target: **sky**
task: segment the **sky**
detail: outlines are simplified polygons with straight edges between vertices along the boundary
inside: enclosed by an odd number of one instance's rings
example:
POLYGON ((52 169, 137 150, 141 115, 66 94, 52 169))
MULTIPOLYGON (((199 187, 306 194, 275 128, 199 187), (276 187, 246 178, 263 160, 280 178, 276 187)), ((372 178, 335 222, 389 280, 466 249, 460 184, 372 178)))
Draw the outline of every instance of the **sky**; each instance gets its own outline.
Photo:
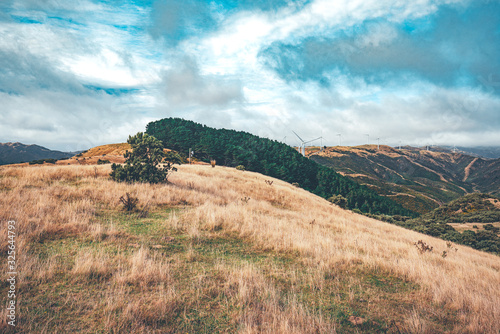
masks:
POLYGON ((148 122, 168 117, 179 117, 214 127, 241 130, 294 145, 301 143, 294 132, 306 141, 321 137, 311 145, 348 145, 375 144, 423 146, 427 145, 498 146, 500 142, 500 0, 236 0, 214 1, 178 0, 0 0, 0 142, 22 142, 64 151, 77 151, 103 144, 125 142, 128 136, 144 130, 148 122))

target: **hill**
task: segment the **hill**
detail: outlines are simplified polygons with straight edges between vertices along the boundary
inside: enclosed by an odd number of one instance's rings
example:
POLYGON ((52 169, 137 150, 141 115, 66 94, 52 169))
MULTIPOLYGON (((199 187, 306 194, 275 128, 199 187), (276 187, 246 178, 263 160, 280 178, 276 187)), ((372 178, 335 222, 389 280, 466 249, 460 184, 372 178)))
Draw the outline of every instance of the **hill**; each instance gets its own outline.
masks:
POLYGON ((310 150, 309 158, 340 173, 368 186, 382 195, 389 197, 408 209, 421 213, 428 212, 437 207, 468 193, 481 192, 500 195, 500 159, 486 159, 474 157, 460 153, 428 151, 416 148, 405 147, 400 150, 387 146, 380 146, 380 151, 375 144, 353 147, 330 147, 323 150, 310 150))
POLYGON ((60 161, 56 164, 66 164, 87 165, 98 164, 115 163, 123 163, 125 160, 124 155, 126 151, 131 149, 130 145, 126 143, 120 143, 116 144, 110 144, 98 146, 85 151, 78 154, 74 156, 70 159, 65 161, 60 161))
POLYGON ((51 150, 41 146, 37 145, 26 145, 18 142, 14 143, 0 143, 0 165, 3 165, 16 163, 27 162, 35 160, 48 159, 61 159, 70 157, 74 155, 74 153, 63 152, 51 150))
POLYGON ((357 208, 363 212, 385 214, 397 214, 411 216, 417 215, 413 212, 404 208, 399 204, 386 197, 379 196, 376 192, 345 177, 304 157, 294 149, 280 142, 263 138, 244 132, 232 130, 211 128, 194 122, 176 118, 168 118, 149 123, 146 132, 162 141, 165 147, 182 153, 191 150, 195 152, 195 157, 206 162, 216 160, 219 165, 230 166, 234 167, 238 166, 292 183, 325 198, 340 194, 346 198, 348 208, 357 208))
MULTIPOLYGON (((496 333, 500 328, 500 257, 458 245, 443 259, 442 252, 449 249, 444 241, 343 210, 321 198, 287 183, 257 173, 238 171, 233 168, 182 165, 166 185, 133 184, 115 183, 109 179, 110 165, 92 166, 62 166, 45 165, 37 167, 2 167, 0 171, 0 206, 0 220, 5 231, 7 219, 16 221, 17 307, 17 331, 24 333, 60 332, 105 333, 210 333, 215 332, 282 333, 496 333), (139 200, 137 211, 124 212, 118 198, 126 193, 139 200), (414 243, 420 240, 434 250, 420 252, 414 243)), ((5 305, 9 286, 4 268, 0 289, 1 303, 5 305)), ((7 263, 8 234, 2 232, 0 242, 3 265, 7 263)), ((2 333, 8 333, 6 323, 1 322, 2 333)), ((2 308, 2 321, 6 320, 6 309, 2 308)))

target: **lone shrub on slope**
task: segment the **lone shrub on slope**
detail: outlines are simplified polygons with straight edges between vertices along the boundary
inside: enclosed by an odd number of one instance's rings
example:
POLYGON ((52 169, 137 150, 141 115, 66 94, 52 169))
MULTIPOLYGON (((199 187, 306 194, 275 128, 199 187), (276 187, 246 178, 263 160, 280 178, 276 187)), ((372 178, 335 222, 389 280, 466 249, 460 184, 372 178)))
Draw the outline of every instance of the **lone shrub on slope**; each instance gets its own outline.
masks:
POLYGON ((132 151, 127 151, 124 156, 126 158, 125 165, 112 164, 112 171, 110 175, 113 180, 121 182, 125 181, 130 183, 135 182, 156 183, 167 182, 168 176, 177 169, 173 167, 173 163, 178 161, 174 155, 170 154, 166 162, 167 156, 164 152, 162 142, 150 135, 140 132, 133 136, 129 136, 127 141, 132 147, 132 151))

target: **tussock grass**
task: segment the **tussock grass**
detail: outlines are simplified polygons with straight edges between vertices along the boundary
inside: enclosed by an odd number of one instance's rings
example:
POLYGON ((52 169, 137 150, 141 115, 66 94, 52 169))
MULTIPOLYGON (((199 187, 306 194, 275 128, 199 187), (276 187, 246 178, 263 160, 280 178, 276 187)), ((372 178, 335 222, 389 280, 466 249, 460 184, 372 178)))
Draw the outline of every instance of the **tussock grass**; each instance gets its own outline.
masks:
MULTIPOLYGON (((500 327, 500 258, 459 245, 445 259, 441 255, 447 247, 444 241, 342 210, 325 200, 279 180, 268 183, 269 177, 254 173, 219 167, 182 165, 170 178, 171 184, 161 185, 115 183, 108 178, 110 166, 97 166, 97 179, 93 166, 60 166, 4 167, 0 171, 0 221, 4 230, 8 220, 16 220, 18 229, 19 327, 26 333, 57 332, 166 333, 173 332, 312 333, 402 332, 421 333, 498 333, 500 327), (147 205, 151 213, 148 217, 122 213, 119 198, 126 193, 138 199, 139 210, 147 205), (433 247, 433 251, 421 254, 414 245, 419 239, 433 247), (361 318, 360 323, 352 324, 350 317, 361 318)), ((4 267, 7 247, 6 233, 1 233, 2 267, 4 267)), ((5 302, 7 285, 0 285, 1 296, 5 302)))

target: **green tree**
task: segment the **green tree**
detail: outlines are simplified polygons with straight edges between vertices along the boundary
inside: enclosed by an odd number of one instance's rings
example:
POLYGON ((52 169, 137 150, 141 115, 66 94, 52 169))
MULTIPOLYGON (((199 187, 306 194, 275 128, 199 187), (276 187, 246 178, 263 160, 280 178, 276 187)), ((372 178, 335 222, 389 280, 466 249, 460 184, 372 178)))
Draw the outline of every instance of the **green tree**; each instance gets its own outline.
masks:
POLYGON ((327 200, 334 204, 339 206, 340 207, 345 209, 346 208, 348 203, 346 198, 344 196, 340 195, 335 195, 331 197, 327 200))
POLYGON ((168 160, 166 160, 167 156, 164 151, 162 142, 152 136, 140 132, 133 136, 129 136, 127 141, 132 147, 132 151, 127 151, 124 156, 126 158, 125 165, 112 164, 112 171, 110 175, 113 180, 121 182, 139 182, 156 183, 167 182, 169 174, 177 170, 172 164, 179 162, 178 156, 171 153, 168 154, 168 160))

